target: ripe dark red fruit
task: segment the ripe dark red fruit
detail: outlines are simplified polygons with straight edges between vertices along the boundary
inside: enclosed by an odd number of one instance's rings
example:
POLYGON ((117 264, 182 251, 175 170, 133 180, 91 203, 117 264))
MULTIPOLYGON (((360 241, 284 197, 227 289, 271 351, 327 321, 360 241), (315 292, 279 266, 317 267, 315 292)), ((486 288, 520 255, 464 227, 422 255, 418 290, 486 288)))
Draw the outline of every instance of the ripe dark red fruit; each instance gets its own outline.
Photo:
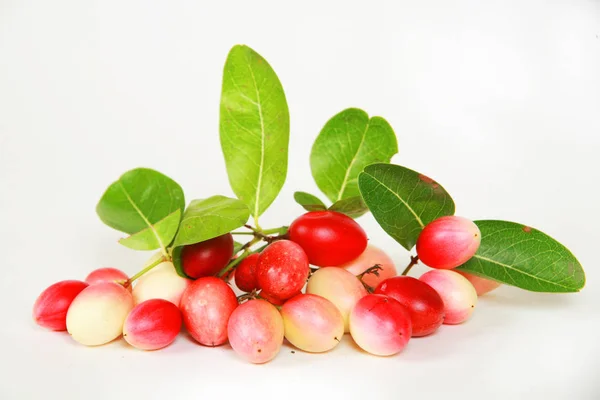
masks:
POLYGON ((257 281, 256 272, 256 268, 259 256, 260 254, 254 253, 242 260, 235 270, 235 275, 234 277, 236 285, 239 289, 246 292, 250 292, 256 289, 260 289, 257 281))
POLYGON ((415 278, 406 276, 398 276, 385 280, 379 284, 374 293, 388 296, 396 300, 406 307, 410 314, 412 325, 412 336, 425 336, 431 334, 440 327, 444 319, 444 302, 438 293, 429 285, 415 278))
POLYGON ((341 213, 330 211, 316 211, 307 213, 294 220, 289 229, 290 239, 301 246, 307 254, 310 264, 323 267, 330 266, 338 266, 353 260, 363 253, 367 246, 367 237, 365 231, 351 218, 341 213))
POLYGON ((184 272, 190 277, 195 279, 200 277, 213 276, 226 266, 233 256, 234 245, 232 235, 228 233, 196 244, 184 246, 181 255, 182 264, 184 272))
POLYGON ((262 289, 261 293, 280 300, 286 300, 299 292, 305 284, 310 271, 309 266, 308 259, 302 248, 297 244, 288 240, 279 240, 266 247, 259 257, 256 268, 257 280, 258 284, 262 289))
POLYGON ((431 222, 423 229, 418 238, 416 245, 416 250, 420 260, 426 265, 432 268, 441 269, 450 269, 455 268, 463 264, 473 257, 479 247, 481 239, 481 233, 476 224, 466 218, 455 216, 445 216, 431 222))

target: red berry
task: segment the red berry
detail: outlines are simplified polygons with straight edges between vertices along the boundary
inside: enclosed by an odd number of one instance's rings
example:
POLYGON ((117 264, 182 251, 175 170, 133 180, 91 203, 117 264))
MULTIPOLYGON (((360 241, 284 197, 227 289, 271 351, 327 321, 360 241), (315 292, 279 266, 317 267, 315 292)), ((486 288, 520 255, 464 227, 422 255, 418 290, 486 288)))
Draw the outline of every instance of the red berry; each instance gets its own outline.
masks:
POLYGON ((279 240, 266 247, 260 255, 258 261, 256 268, 257 280, 258 284, 262 289, 261 295, 265 294, 281 300, 285 300, 297 294, 303 287, 306 281, 310 271, 307 256, 301 247, 297 244, 288 240, 279 240))
POLYGON ((372 354, 383 356, 393 355, 401 351, 407 344, 412 334, 411 321, 410 315, 406 308, 393 298, 376 294, 370 294, 360 299, 351 312, 349 321, 351 336, 359 347, 372 354))
POLYGON ((76 280, 66 280, 54 284, 43 291, 36 300, 33 309, 33 318, 37 324, 45 328, 55 331, 62 331, 66 330, 66 318, 67 312, 71 304, 77 295, 89 285, 84 282, 76 280))
POLYGON ((415 278, 406 276, 397 276, 386 280, 379 284, 374 293, 388 296, 396 300, 406 307, 410 314, 412 325, 412 336, 425 336, 431 334, 440 327, 444 319, 444 302, 438 293, 429 285, 415 278))
POLYGON ((186 327, 191 336, 200 343, 207 346, 216 346, 224 344, 227 340, 227 325, 230 315, 236 308, 238 304, 235 294, 231 288, 221 279, 214 277, 204 277, 195 281, 186 289, 181 298, 180 308, 183 316, 183 320, 186 327))
POLYGON ((185 274, 194 279, 209 276, 214 276, 228 264, 233 255, 234 245, 232 235, 228 233, 196 244, 184 246, 181 255, 182 264, 185 274))
POLYGON ((260 289, 257 282, 256 272, 256 268, 259 256, 260 254, 254 253, 242 260, 235 270, 235 282, 237 287, 241 290, 246 292, 250 292, 256 289, 260 289))
POLYGON ((367 237, 365 231, 351 218, 341 213, 330 211, 316 211, 307 213, 294 220, 289 229, 290 239, 300 245, 306 253, 310 264, 318 266, 338 266, 353 260, 359 256, 367 247, 367 237))
POLYGON ((166 300, 160 299, 152 299, 143 302, 134 307, 132 311, 128 314, 123 327, 123 338, 131 345, 142 350, 156 350, 167 346, 173 342, 179 333, 181 328, 182 322, 181 313, 178 307, 166 300))
POLYGON ((450 269, 455 268, 463 264, 473 257, 479 247, 481 239, 481 234, 479 229, 476 224, 466 218, 455 216, 447 216, 438 219, 432 222, 425 227, 420 234, 416 244, 416 249, 420 260, 426 265, 432 268, 441 269, 450 269))

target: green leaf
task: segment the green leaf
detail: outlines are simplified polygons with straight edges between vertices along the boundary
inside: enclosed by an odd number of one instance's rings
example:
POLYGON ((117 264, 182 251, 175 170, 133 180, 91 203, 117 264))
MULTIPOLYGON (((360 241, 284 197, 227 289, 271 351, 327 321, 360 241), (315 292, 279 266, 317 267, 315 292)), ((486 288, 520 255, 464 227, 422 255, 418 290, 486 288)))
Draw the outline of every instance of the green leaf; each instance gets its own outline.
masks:
POLYGON ((222 235, 242 226, 246 223, 249 217, 249 211, 247 206, 239 200, 230 198, 223 196, 217 195, 206 199, 197 200, 193 200, 185 211, 179 230, 175 238, 174 247, 197 243, 222 235))
POLYGON ((153 250, 161 247, 161 243, 158 242, 157 237, 163 238, 165 246, 171 243, 178 229, 181 218, 181 211, 178 209, 160 221, 153 225, 153 228, 147 228, 128 237, 120 239, 119 243, 129 248, 136 250, 153 250))
POLYGON ((397 140, 393 130, 386 120, 380 117, 369 117, 365 111, 354 108, 349 108, 332 117, 323 127, 312 148, 310 159, 312 174, 320 190, 333 202, 343 199, 360 195, 357 183, 357 178, 360 172, 369 164, 381 162, 389 162, 394 154, 398 152, 397 140))
POLYGON ((133 235, 139 233, 136 237, 124 242, 136 248, 143 248, 149 250, 160 248, 165 249, 173 237, 172 226, 175 217, 168 217, 177 211, 182 212, 185 206, 184 194, 180 186, 170 178, 152 169, 139 168, 128 171, 115 182, 109 186, 96 207, 97 214, 106 225, 123 232, 133 235), (159 229, 154 225, 159 223, 159 229))
POLYGON ((484 220, 475 222, 481 230, 481 245, 474 257, 457 269, 527 290, 538 292, 575 292, 581 290, 585 284, 585 274, 581 265, 572 253, 564 246, 552 238, 536 229, 520 224, 506 221, 484 220))
POLYGON ((317 197, 311 194, 304 192, 298 191, 294 193, 294 198, 297 203, 302 206, 305 210, 309 211, 313 211, 326 210, 327 208, 323 202, 317 197))
POLYGON ((237 254, 242 248, 244 245, 244 243, 239 243, 241 242, 234 241, 234 249, 233 254, 237 254))
POLYGON ((238 44, 232 48, 227 58, 224 69, 220 110, 220 140, 225 159, 230 184, 234 192, 249 208, 252 215, 256 218, 263 213, 274 200, 283 186, 287 172, 289 132, 289 113, 285 95, 279 79, 267 61, 249 47, 238 44))
POLYGON ((173 249, 172 256, 172 261, 178 275, 185 278, 192 279, 192 278, 186 275, 183 269, 183 267, 181 257, 181 255, 183 248, 181 245, 180 247, 176 247, 173 249))
POLYGON ((455 208, 453 200, 443 187, 430 178, 417 172, 401 166, 390 164, 374 164, 365 168, 358 178, 360 191, 365 202, 380 226, 395 240, 409 251, 414 247, 419 234, 425 225, 440 217, 454 214, 455 208))
POLYGON ((365 214, 368 210, 366 205, 361 196, 355 196, 340 200, 334 203, 329 209, 330 210, 342 213, 347 215, 353 218, 357 218, 365 214))

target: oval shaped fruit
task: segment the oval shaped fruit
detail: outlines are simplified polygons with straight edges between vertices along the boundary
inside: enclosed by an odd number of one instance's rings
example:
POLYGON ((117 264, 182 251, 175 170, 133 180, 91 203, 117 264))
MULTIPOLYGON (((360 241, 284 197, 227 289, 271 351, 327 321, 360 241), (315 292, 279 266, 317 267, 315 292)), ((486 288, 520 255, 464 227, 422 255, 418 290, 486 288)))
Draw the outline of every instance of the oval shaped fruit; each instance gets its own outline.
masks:
POLYGON ((439 269, 453 269, 463 264, 473 257, 477 251, 479 247, 481 239, 481 234, 477 225, 468 219, 456 216, 446 216, 435 220, 427 225, 422 231, 419 236, 416 245, 416 249, 419 260, 429 267, 439 269))
POLYGON ((341 313, 333 303, 323 297, 311 294, 300 294, 286 301, 281 310, 281 314, 284 324, 284 334, 286 339, 294 346, 304 351, 317 353, 330 350, 338 344, 342 338, 344 333, 344 321, 341 313))
POLYGON ((481 296, 501 286, 501 283, 493 280, 484 278, 462 271, 455 270, 460 274, 466 278, 474 287, 476 291, 478 296, 481 296))
POLYGON ((178 275, 172 262, 163 262, 152 269, 137 280, 132 292, 135 304, 139 304, 147 300, 154 299, 163 299, 169 301, 178 306, 182 295, 192 281, 178 275))
POLYGON ((263 300, 251 300, 242 304, 232 313, 228 323, 228 331, 229 341, 234 351, 249 362, 258 364, 267 362, 273 359, 279 352, 283 342, 284 336, 284 327, 282 318, 276 307, 269 303, 263 300))
POLYGON ((369 268, 378 265, 382 268, 378 271, 378 275, 372 274, 365 274, 361 280, 371 287, 375 288, 378 284, 384 280, 397 275, 397 271, 393 261, 383 250, 373 245, 368 245, 365 251, 357 258, 347 263, 340 266, 342 268, 350 272, 355 275, 359 275, 369 268))
MULTIPOLYGON (((89 284, 93 284, 105 282, 110 282, 121 283, 127 281, 130 277, 122 271, 118 269, 114 268, 101 268, 93 271, 85 278, 85 282, 89 284)), ((130 284, 127 288, 131 293, 132 289, 130 284)))
POLYGON ((183 270, 188 277, 195 278, 213 276, 220 272, 229 262, 233 256, 234 246, 233 236, 228 233, 196 244, 184 246, 181 253, 181 259, 183 270))
POLYGON ((259 256, 256 268, 257 280, 258 285, 262 288, 262 292, 280 300, 285 300, 290 298, 302 289, 305 284, 310 271, 308 260, 306 255, 302 248, 297 244, 288 240, 279 240, 268 245, 259 256))
POLYGON ((324 297, 333 303, 339 309, 344 321, 344 332, 349 332, 349 325, 348 321, 350 312, 359 299, 369 294, 362 283, 351 273, 344 269, 336 267, 325 267, 319 269, 312 274, 308 281, 306 292, 324 297))
POLYGON ((444 302, 438 293, 429 285, 415 278, 407 276, 398 276, 387 279, 378 285, 374 293, 385 295, 394 299, 401 303, 409 312, 411 317, 412 333, 413 337, 430 335, 441 326, 444 320, 444 302))
POLYGON ((139 304, 133 308, 126 318, 123 328, 123 338, 131 345, 142 350, 155 350, 163 348, 172 343, 180 332, 182 321, 181 313, 178 307, 166 300, 160 299, 150 299, 139 304))
POLYGON ((472 284, 466 278, 454 271, 448 270, 432 270, 422 275, 419 279, 432 287, 440 296, 444 303, 444 324, 458 324, 467 320, 471 315, 477 303, 477 294, 472 284))
POLYGON ((360 225, 351 218, 343 214, 332 211, 312 211, 299 217, 290 225, 289 232, 290 239, 301 246, 307 254, 310 264, 318 266, 338 266, 356 258, 367 248, 367 235, 360 225))
POLYGON ((236 308, 238 304, 236 296, 232 289, 221 279, 214 277, 204 277, 195 281, 186 289, 181 298, 180 308, 182 313, 185 326, 192 337, 201 344, 207 346, 216 346, 221 345, 227 342, 227 325, 230 315, 236 308))
POLYGON ((236 286, 241 290, 245 292, 251 292, 254 290, 259 290, 260 288, 257 281, 256 267, 258 262, 259 254, 255 253, 248 256, 243 260, 240 263, 235 270, 235 275, 234 275, 236 286))
POLYGON ((85 282, 74 280, 64 280, 56 283, 48 287, 39 295, 34 304, 33 309, 33 320, 40 326, 55 331, 62 331, 66 330, 66 318, 67 312, 71 304, 78 294, 89 285, 85 282))
POLYGON ((370 294, 360 299, 350 313, 350 333, 356 344, 364 350, 374 355, 387 356, 400 352, 407 344, 412 334, 412 328, 410 314, 399 302, 389 297, 377 294, 370 294))
POLYGON ((115 339, 121 335, 125 319, 134 306, 132 295, 120 285, 112 282, 104 282, 88 286, 76 297, 69 308, 66 320, 67 330, 74 340, 88 346, 102 345, 115 339))

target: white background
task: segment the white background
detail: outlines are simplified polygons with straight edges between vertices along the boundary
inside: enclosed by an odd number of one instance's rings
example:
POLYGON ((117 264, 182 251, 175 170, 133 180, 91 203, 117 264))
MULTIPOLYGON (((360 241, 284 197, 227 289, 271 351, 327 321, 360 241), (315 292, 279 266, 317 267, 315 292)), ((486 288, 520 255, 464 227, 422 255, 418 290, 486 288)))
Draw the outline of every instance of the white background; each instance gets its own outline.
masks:
MULTIPOLYGON (((34 1, 0 0, 0 345, 0 399, 188 399, 249 397, 283 399, 299 398, 600 399, 598 228, 598 187, 600 180, 600 3, 596 1, 543 1, 299 2, 294 6, 282 2, 34 1), (231 195, 218 142, 218 115, 222 68, 231 45, 247 43, 270 61, 285 87, 291 114, 290 168, 283 192, 261 221, 265 227, 287 224, 302 211, 292 201, 293 190, 317 192, 307 162, 312 142, 327 119, 350 105, 387 118, 398 135, 400 152, 393 161, 432 176, 453 193, 458 214, 472 218, 501 218, 525 223, 541 229, 571 248, 586 268, 588 283, 582 293, 566 295, 535 294, 504 287, 481 300, 472 319, 461 326, 444 326, 433 336, 412 341, 402 354, 389 358, 372 357, 357 350, 348 337, 329 354, 311 355, 285 347, 275 361, 259 367, 244 363, 228 346, 215 349, 200 347, 182 335, 173 346, 158 352, 139 352, 119 341, 96 349, 79 346, 65 334, 46 332, 31 322, 31 305, 41 290, 58 279, 83 278, 91 269, 113 265, 133 275, 148 256, 117 245, 120 234, 102 225, 93 210, 104 189, 125 170, 144 165, 167 173, 183 185, 188 199, 220 194, 231 195)), ((401 267, 408 262, 408 253, 395 243, 368 216, 361 219, 373 243, 383 246, 401 267)))

